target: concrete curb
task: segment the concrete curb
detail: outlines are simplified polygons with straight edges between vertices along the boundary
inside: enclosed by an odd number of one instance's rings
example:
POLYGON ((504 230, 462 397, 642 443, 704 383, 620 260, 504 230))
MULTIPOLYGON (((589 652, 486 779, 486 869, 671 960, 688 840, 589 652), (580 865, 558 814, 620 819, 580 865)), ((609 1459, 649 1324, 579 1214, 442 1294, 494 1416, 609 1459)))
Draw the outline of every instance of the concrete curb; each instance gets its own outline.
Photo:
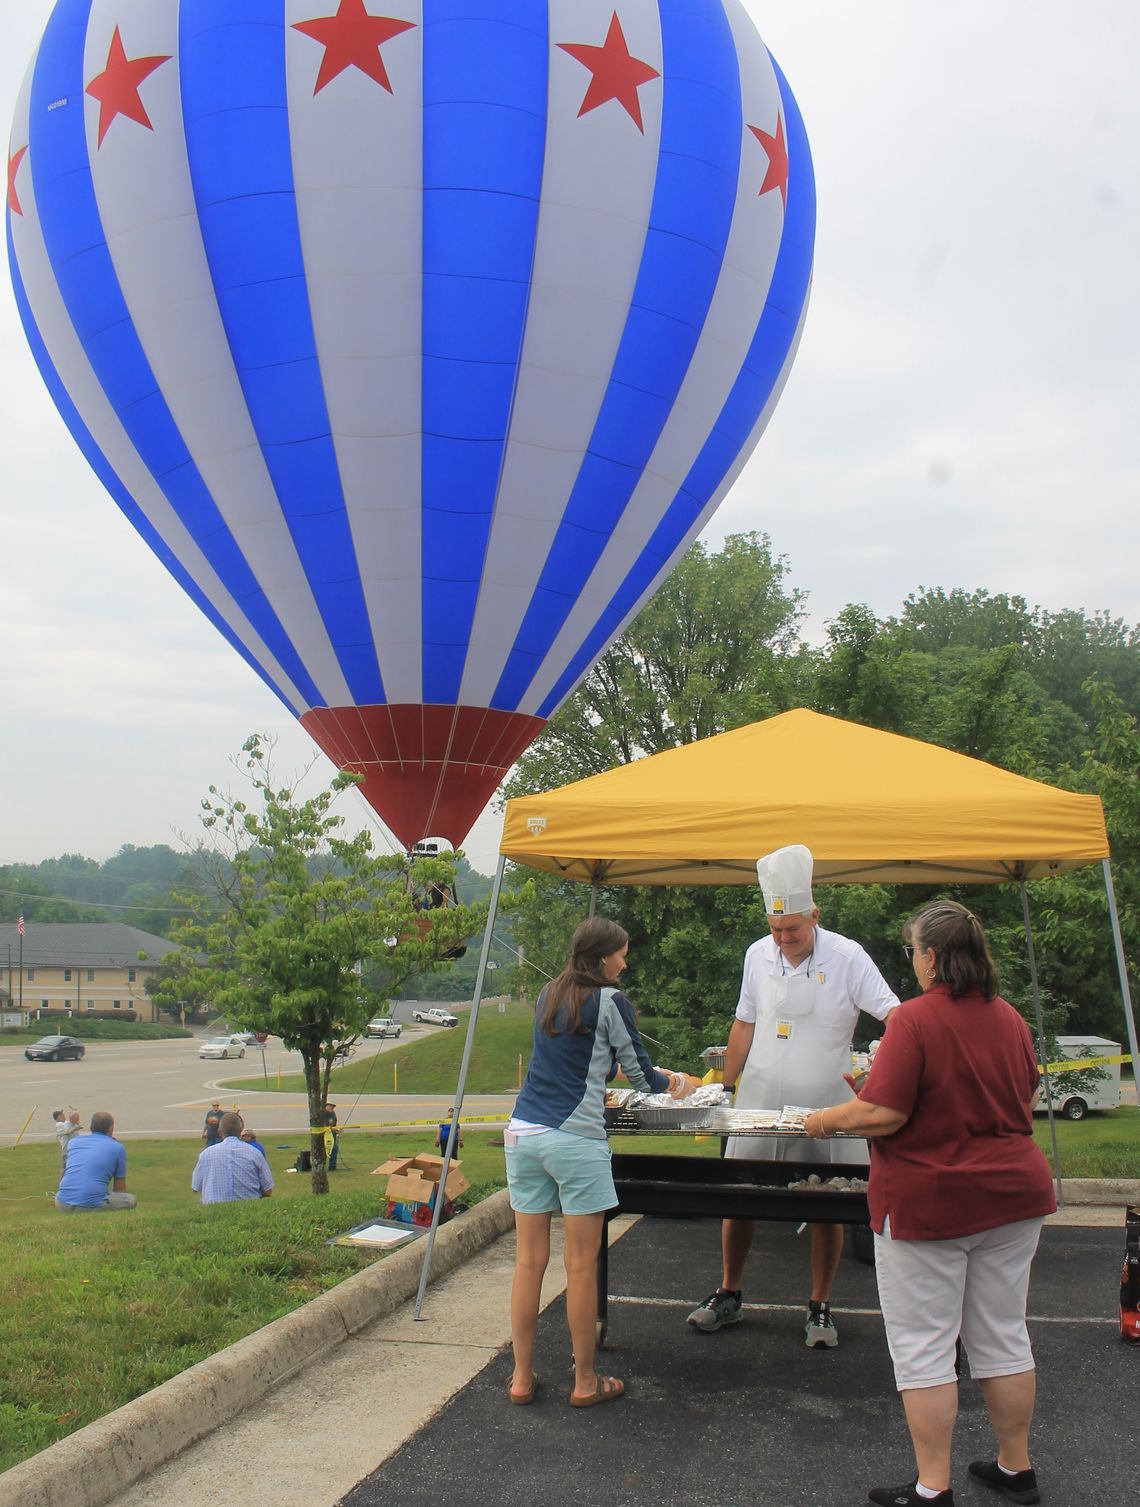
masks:
MULTIPOLYGON (((424 1244, 417 1241, 348 1279, 326 1293, 0 1475, 0 1507, 102 1507, 146 1474, 242 1411, 372 1321, 390 1313, 414 1296, 419 1282, 424 1244)), ((432 1281, 449 1273, 511 1229, 513 1218, 505 1189, 440 1228, 433 1254, 432 1281)))
POLYGON ((1072 1179, 1062 1178, 1061 1184, 1065 1202, 1072 1205, 1131 1206, 1140 1204, 1140 1179, 1072 1179))

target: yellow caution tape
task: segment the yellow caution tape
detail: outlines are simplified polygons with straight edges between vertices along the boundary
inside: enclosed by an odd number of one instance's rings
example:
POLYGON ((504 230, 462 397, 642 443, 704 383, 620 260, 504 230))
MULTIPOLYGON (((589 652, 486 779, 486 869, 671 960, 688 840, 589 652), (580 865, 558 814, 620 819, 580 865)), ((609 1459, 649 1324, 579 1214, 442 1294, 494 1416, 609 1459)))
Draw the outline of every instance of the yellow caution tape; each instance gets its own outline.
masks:
MULTIPOLYGON (((419 1119, 403 1121, 368 1122, 355 1122, 334 1127, 338 1134, 348 1130, 407 1128, 429 1126, 437 1126, 450 1122, 439 1117, 428 1119, 419 1119)), ((472 1116, 462 1115, 461 1126, 473 1124, 504 1124, 509 1123, 510 1115, 492 1115, 472 1116)), ((324 1130, 333 1127, 309 1127, 310 1134, 321 1134, 324 1130)))
POLYGON ((1048 1064, 1044 1070, 1039 1067, 1039 1071, 1047 1071, 1051 1074, 1060 1074, 1104 1065, 1121 1064, 1131 1062, 1132 1058, 1130 1054, 1078 1059, 1065 1059, 1061 1061, 1048 1064))

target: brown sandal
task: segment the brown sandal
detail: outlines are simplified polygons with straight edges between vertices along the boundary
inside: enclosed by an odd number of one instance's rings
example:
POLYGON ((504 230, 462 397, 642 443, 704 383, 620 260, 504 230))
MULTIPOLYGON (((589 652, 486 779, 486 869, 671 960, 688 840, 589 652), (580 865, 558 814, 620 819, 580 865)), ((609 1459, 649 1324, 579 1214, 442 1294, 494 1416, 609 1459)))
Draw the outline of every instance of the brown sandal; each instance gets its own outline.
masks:
POLYGON ((616 1377, 609 1377, 599 1376, 594 1393, 586 1397, 578 1397, 571 1393, 570 1400, 570 1405, 574 1407, 588 1407, 618 1399, 624 1394, 624 1382, 616 1377))
POLYGON ((508 1395, 510 1403, 516 1405, 531 1405, 535 1400, 539 1384, 538 1376, 533 1374, 531 1386, 526 1393, 516 1393, 508 1387, 508 1395))

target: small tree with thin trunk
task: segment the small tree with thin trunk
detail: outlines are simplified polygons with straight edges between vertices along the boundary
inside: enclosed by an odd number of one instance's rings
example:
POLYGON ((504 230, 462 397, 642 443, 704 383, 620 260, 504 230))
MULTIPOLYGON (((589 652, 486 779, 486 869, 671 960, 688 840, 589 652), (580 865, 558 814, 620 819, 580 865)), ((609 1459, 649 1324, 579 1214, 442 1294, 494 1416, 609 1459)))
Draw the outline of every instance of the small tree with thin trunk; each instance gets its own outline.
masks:
POLYGON ((291 786, 275 784, 268 741, 255 735, 243 745, 241 767, 255 794, 249 803, 212 785, 201 807, 206 839, 196 850, 200 892, 179 898, 193 911, 193 920, 178 924, 179 972, 236 1025, 276 1035, 302 1058, 308 1103, 313 1193, 328 1192, 324 1126, 331 1071, 338 1051, 358 1039, 371 1015, 398 993, 406 978, 446 963, 446 954, 484 927, 487 906, 423 907, 432 887, 454 884, 454 855, 410 859, 402 854, 375 856, 367 830, 350 840, 338 835, 344 819, 331 811, 336 798, 360 779, 343 771, 319 794, 303 801, 291 786), (374 961, 369 991, 362 990, 361 968, 374 961))

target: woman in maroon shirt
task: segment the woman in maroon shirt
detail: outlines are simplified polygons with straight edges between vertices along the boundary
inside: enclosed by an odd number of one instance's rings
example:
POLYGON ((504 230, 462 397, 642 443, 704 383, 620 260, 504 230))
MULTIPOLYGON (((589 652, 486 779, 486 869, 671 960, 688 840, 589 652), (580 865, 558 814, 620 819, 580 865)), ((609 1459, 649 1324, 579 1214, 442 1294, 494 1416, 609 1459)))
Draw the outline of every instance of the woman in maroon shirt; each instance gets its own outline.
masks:
POLYGON ((872 1140, 869 1200, 881 1309, 917 1462, 918 1479, 909 1485, 871 1490, 869 1500, 884 1507, 954 1507, 950 1481, 951 1444, 957 1410, 956 1341, 960 1335, 998 1438, 997 1460, 972 1462, 969 1474, 1015 1503, 1036 1503, 1040 1498, 1027 1450, 1035 1397, 1035 1372, 1025 1319, 1030 1268, 1044 1217, 1056 1207, 1048 1164, 1032 1138, 1032 1106, 1038 1090, 1038 1064, 1028 1029, 1017 1011, 997 994, 996 974, 980 921, 955 901, 938 901, 917 913, 904 930, 921 994, 895 1010, 858 1098, 808 1115, 804 1128, 816 1139, 847 1131, 872 1140))

